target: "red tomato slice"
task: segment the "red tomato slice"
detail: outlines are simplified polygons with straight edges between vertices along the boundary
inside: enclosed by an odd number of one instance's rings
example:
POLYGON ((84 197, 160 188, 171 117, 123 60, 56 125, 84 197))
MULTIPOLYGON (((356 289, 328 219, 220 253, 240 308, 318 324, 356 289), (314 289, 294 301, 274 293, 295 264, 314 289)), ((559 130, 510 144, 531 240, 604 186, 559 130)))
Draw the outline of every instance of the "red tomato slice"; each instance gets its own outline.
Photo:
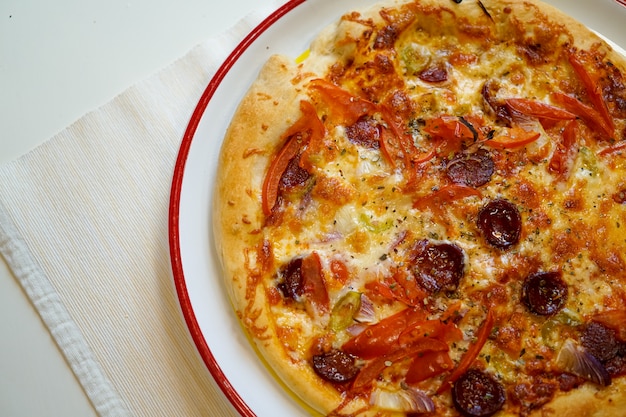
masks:
POLYGON ((389 129, 381 129, 381 136, 380 140, 381 150, 386 160, 395 168, 397 165, 396 159, 400 159, 403 154, 402 148, 400 146, 396 137, 389 129))
POLYGON ((365 287, 369 292, 370 298, 376 298, 381 297, 388 300, 392 300, 396 299, 395 294, 391 291, 390 286, 385 282, 377 281, 374 281, 366 283, 365 287))
POLYGON ((439 320, 424 320, 426 321, 415 322, 412 326, 408 326, 399 336, 398 341, 401 346, 409 346, 426 337, 433 338, 449 343, 456 341, 462 340, 463 335, 460 329, 451 321, 444 322, 439 320))
POLYGON ((421 154, 415 146, 413 139, 410 133, 407 133, 407 130, 404 125, 404 120, 400 118, 389 109, 385 107, 381 107, 383 118, 389 127, 390 132, 397 142, 396 146, 399 146, 403 153, 403 157, 407 168, 410 166, 409 162, 422 159, 424 155, 421 154))
POLYGON ((566 179, 576 156, 577 148, 575 145, 577 141, 577 130, 575 120, 567 123, 563 131, 561 140, 557 145, 550 160, 548 167, 551 172, 555 173, 561 178, 566 179))
POLYGON ((452 303, 441 316, 441 321, 446 322, 450 321, 454 321, 456 319, 460 316, 463 303, 461 301, 457 301, 453 303, 452 303))
POLYGON ((527 131, 519 127, 511 127, 506 133, 487 140, 483 143, 491 147, 499 149, 507 149, 521 147, 531 143, 538 139, 542 135, 538 132, 532 131, 527 131))
POLYGON ((579 57, 573 54, 569 54, 569 61, 576 73, 583 83, 586 91, 593 106, 600 116, 608 130, 607 134, 611 136, 615 128, 613 121, 609 113, 607 105, 603 97, 601 87, 588 71, 584 64, 579 57))
POLYGON ((540 119, 557 120, 571 120, 576 118, 576 115, 564 109, 536 100, 520 98, 505 99, 505 103, 514 110, 526 115, 540 119))
POLYGON ((419 198, 414 201, 413 206, 414 208, 422 210, 430 210, 437 222, 448 225, 450 224, 447 213, 451 202, 472 196, 481 197, 482 193, 478 190, 467 186, 455 184, 451 184, 442 188, 441 189, 430 194, 419 198))
POLYGON ((321 260, 317 252, 312 252, 309 256, 305 257, 302 261, 301 271, 303 279, 304 289, 304 293, 309 301, 321 312, 324 313, 329 311, 329 298, 323 278, 321 260))
POLYGON ((425 125, 422 130, 432 136, 435 144, 435 153, 444 156, 460 151, 465 141, 477 141, 480 137, 479 131, 470 123, 465 119, 458 117, 445 115, 436 118, 427 120, 425 125))
POLYGON ((397 350, 387 355, 375 358, 363 367, 355 379, 352 385, 352 390, 360 390, 367 387, 373 381, 383 372, 385 368, 396 362, 424 352, 446 352, 449 350, 448 346, 444 343, 435 339, 424 339, 424 340, 408 348, 397 350))
POLYGON ((315 108, 309 103, 307 102, 305 115, 306 114, 308 119, 307 132, 310 132, 308 143, 301 153, 300 166, 310 172, 311 172, 311 161, 318 156, 325 155, 329 150, 329 148, 324 140, 325 136, 325 127, 317 115, 315 108))
POLYGON ((341 350, 364 359, 372 359, 386 355, 398 349, 398 339, 403 330, 408 326, 418 320, 423 320, 425 316, 424 312, 420 310, 412 308, 407 308, 374 324, 369 326, 358 335, 344 343, 341 350))
POLYGON ((445 115, 436 118, 427 120, 423 130, 433 136, 460 141, 473 139, 477 139, 478 132, 474 128, 470 128, 469 123, 463 123, 459 117, 445 115))
POLYGON ((406 383, 411 384, 416 384, 450 370, 454 367, 454 363, 447 352, 443 351, 432 351, 416 355, 409 367, 405 379, 406 383))
POLYGON ((280 181, 282 176, 290 162, 299 152, 303 144, 302 137, 297 134, 288 138, 287 141, 272 162, 265 177, 262 192, 262 205, 263 211, 266 216, 270 216, 278 197, 280 181))
POLYGON ((609 137, 613 136, 614 130, 611 124, 607 123, 607 122, 598 111, 575 98, 563 93, 558 92, 554 92, 551 96, 554 101, 579 117, 588 125, 592 128, 600 131, 609 137))
POLYGON ((265 177, 262 190, 262 208, 265 215, 270 216, 278 197, 280 181, 282 176, 291 160, 299 154, 302 148, 306 146, 311 140, 319 141, 324 135, 324 128, 318 117, 315 109, 312 104, 306 101, 301 101, 300 106, 302 115, 283 135, 285 142, 272 161, 265 177))
POLYGON ((414 306, 423 305, 423 300, 427 297, 427 293, 419 286, 413 276, 405 269, 398 269, 393 273, 394 286, 391 290, 397 300, 401 301, 410 306, 414 306))
POLYGON ((428 195, 419 198, 414 202, 413 207, 417 209, 423 209, 436 207, 440 207, 453 201, 468 197, 475 196, 479 197, 482 195, 480 191, 470 187, 462 185, 453 184, 444 187, 428 195))
POLYGON ((320 98, 324 101, 324 103, 332 109, 331 116, 336 124, 345 125, 350 125, 356 122, 361 116, 368 115, 372 115, 377 112, 378 108, 376 104, 365 99, 355 96, 349 92, 329 82, 322 79, 316 79, 310 82, 310 87, 319 93, 320 98))
POLYGON ((409 306, 415 307, 423 305, 423 301, 427 295, 418 285, 414 279, 410 279, 406 271, 396 271, 392 276, 384 278, 382 281, 375 281, 367 283, 365 287, 372 292, 373 298, 380 297, 390 300, 397 300, 409 306))
POLYGON ((350 277, 350 273, 347 266, 342 260, 338 259, 332 259, 330 262, 331 277, 332 276, 334 280, 340 283, 345 283, 348 279, 350 277))
POLYGON ((485 320, 476 334, 476 341, 470 344, 470 346, 461 359, 455 370, 445 379, 440 387, 437 391, 437 394, 441 394, 450 388, 455 381, 468 370, 471 365, 478 356, 493 328, 495 319, 491 310, 489 310, 485 320))

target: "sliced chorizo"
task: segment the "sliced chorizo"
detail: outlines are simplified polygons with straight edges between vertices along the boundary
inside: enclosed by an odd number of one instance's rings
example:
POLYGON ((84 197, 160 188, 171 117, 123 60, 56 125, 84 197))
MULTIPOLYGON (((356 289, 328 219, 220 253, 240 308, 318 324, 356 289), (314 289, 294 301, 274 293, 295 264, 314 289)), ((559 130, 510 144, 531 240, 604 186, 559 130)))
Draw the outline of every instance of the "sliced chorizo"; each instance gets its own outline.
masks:
POLYGON ((300 159, 299 155, 291 159, 281 177, 279 188, 280 192, 284 192, 288 191, 293 188, 299 186, 304 185, 310 177, 310 175, 308 171, 301 167, 299 163, 300 159))
POLYGON ((485 372, 475 369, 470 369, 455 382, 452 389, 452 395, 454 406, 462 415, 470 417, 487 417, 494 414, 502 408, 506 399, 504 387, 492 376, 485 372))
POLYGON ((448 80, 448 73, 446 67, 441 64, 437 64, 426 68, 419 73, 418 78, 423 81, 429 83, 440 83, 448 80))
POLYGON ((622 340, 616 330, 598 322, 591 321, 584 326, 581 335, 581 343, 587 352, 600 361, 610 375, 614 377, 622 375, 626 375, 626 341, 622 340))
POLYGON ((353 379, 358 373, 360 369, 357 365, 356 358, 352 355, 340 350, 332 350, 332 351, 312 356, 312 366, 314 370, 319 376, 328 381, 338 383, 344 383, 353 379))
POLYGON ((304 281, 302 271, 302 258, 295 258, 279 269, 279 281, 277 287, 284 297, 298 301, 304 293, 304 281))
POLYGON ((304 257, 296 257, 280 268, 277 275, 277 288, 285 298, 304 303, 306 307, 313 307, 320 313, 326 313, 329 309, 329 299, 327 290, 324 281, 320 257, 315 251, 304 257))
POLYGON ((524 281, 522 288, 522 299, 524 303, 531 312, 540 315, 551 315, 555 314, 563 308, 567 300, 568 292, 568 287, 561 277, 561 273, 554 271, 549 271, 545 272, 539 272, 529 275, 524 281))
POLYGON ((416 244, 413 250, 412 261, 412 267, 417 283, 426 290, 432 293, 442 291, 452 291, 456 290, 463 275, 465 267, 465 259, 464 252, 457 245, 449 243, 441 243, 431 242, 427 240, 420 240, 416 244))
POLYGON ((508 200, 502 199, 497 199, 489 202, 480 210, 477 221, 477 225, 484 239, 491 245, 500 249, 506 249, 518 243, 521 235, 522 227, 521 216, 516 206, 508 200))
POLYGON ((591 322, 585 326, 581 335, 581 342, 584 348, 597 359, 602 362, 608 361, 616 356, 619 352, 620 344, 615 331, 599 323, 591 322))
POLYGON ((380 126, 376 120, 370 116, 362 116, 353 124, 346 127, 346 136, 351 143, 371 149, 378 149, 380 146, 380 126))
POLYGON ((495 165, 490 153, 486 150, 481 148, 474 152, 470 153, 462 152, 457 153, 448 163, 446 167, 446 173, 448 178, 455 184, 464 185, 471 187, 478 187, 486 184, 490 181, 495 169, 495 165))

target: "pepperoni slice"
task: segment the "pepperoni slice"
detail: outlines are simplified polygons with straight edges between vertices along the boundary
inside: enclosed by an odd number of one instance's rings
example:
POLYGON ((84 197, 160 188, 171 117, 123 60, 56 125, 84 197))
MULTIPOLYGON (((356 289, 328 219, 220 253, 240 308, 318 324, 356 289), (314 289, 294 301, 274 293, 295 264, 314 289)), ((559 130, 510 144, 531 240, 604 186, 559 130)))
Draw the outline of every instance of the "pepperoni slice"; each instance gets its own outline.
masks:
POLYGON ((279 188, 280 188, 280 191, 286 191, 295 187, 305 184, 310 177, 310 173, 299 165, 300 158, 298 156, 291 159, 281 177, 279 188))
POLYGON ((615 331, 599 323, 591 322, 585 326, 581 336, 581 342, 584 348, 599 361, 604 362, 614 358, 619 353, 620 344, 615 331))
POLYGON ((457 288, 465 268, 464 255, 463 251, 457 245, 446 243, 434 243, 427 240, 421 240, 416 243, 414 250, 413 264, 412 268, 418 283, 426 290, 432 293, 438 292, 442 290, 447 291, 453 291, 457 288))
POLYGON ((581 335, 581 343, 587 352, 600 361, 610 376, 614 377, 622 375, 626 375, 626 341, 621 340, 616 330, 598 322, 592 321, 585 325, 581 335))
POLYGON ((280 269, 279 274, 282 278, 282 281, 277 286, 285 298, 290 298, 297 301, 304 293, 304 281, 302 271, 302 258, 294 258, 287 264, 280 269))
POLYGON ((298 257, 293 259, 279 269, 277 276, 277 288, 285 298, 293 300, 297 302, 304 302, 307 307, 312 307, 316 309, 318 314, 323 314, 329 310, 329 300, 327 291, 322 274, 322 269, 320 257, 316 252, 313 252, 304 258, 298 257))
POLYGON ((441 64, 437 64, 427 68, 420 72, 418 76, 420 80, 430 83, 438 83, 442 82, 447 81, 448 77, 448 73, 445 67, 441 64))
POLYGON ((498 199, 490 202, 481 209, 478 215, 477 225, 486 241, 493 246, 500 249, 506 249, 516 244, 520 239, 522 225, 521 216, 516 206, 507 200, 502 199, 498 199))
POLYGON ((381 146, 379 141, 380 135, 379 124, 375 119, 366 115, 360 117, 353 125, 346 127, 346 135, 350 142, 371 149, 377 149, 381 146))
POLYGON ((553 315, 562 309, 567 299, 568 291, 568 285, 563 281, 559 272, 539 272, 529 275, 525 280, 522 289, 522 300, 529 310, 538 315, 553 315))
POLYGON ((455 381, 452 391, 453 402, 458 411, 464 416, 473 417, 487 417, 492 415, 501 409, 506 399, 504 387, 495 378, 488 374, 479 370, 471 369, 455 381))
POLYGON ((354 356, 340 350, 333 350, 333 351, 313 356, 312 361, 312 365, 315 372, 327 381, 338 383, 343 383, 351 380, 357 375, 360 369, 356 364, 356 360, 354 356))
POLYGON ((489 182, 494 172, 495 165, 490 153, 486 150, 480 147, 476 152, 470 153, 461 152, 456 154, 450 161, 447 166, 447 176, 453 183, 473 187, 479 187, 489 182))

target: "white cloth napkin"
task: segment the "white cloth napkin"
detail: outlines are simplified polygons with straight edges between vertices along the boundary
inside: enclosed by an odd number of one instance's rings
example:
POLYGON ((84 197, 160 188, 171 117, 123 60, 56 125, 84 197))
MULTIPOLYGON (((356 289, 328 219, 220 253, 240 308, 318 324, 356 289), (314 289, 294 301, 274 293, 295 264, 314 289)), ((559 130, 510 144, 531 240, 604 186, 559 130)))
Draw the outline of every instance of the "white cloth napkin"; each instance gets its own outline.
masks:
POLYGON ((177 61, 127 90, 102 107, 89 113, 30 153, 0 167, 0 251, 50 331, 98 413, 103 416, 233 416, 235 412, 217 387, 196 351, 181 315, 172 280, 168 244, 168 207, 171 179, 179 145, 192 112, 214 72, 242 38, 265 17, 278 7, 278 2, 265 2, 265 6, 244 19, 227 33, 201 43, 177 61))

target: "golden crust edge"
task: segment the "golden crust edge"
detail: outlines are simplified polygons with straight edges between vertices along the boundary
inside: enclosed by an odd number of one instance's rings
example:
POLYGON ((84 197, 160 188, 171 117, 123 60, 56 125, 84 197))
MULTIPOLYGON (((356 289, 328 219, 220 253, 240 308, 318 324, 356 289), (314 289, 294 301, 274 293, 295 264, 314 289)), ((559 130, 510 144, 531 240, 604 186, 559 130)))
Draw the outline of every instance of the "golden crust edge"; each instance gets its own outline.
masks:
POLYGON ((534 411, 529 417, 556 417, 560 416, 575 417, 623 417, 626 410, 626 376, 615 378, 610 386, 601 388, 589 383, 583 385, 571 391, 559 394, 553 399, 538 410, 534 411))
MULTIPOLYGON (((308 411, 326 414, 339 405, 341 397, 334 389, 320 382, 309 367, 305 367, 290 358, 273 328, 266 295, 257 293, 253 308, 261 314, 253 320, 256 328, 269 327, 262 340, 252 334, 244 316, 249 304, 246 292, 246 281, 248 272, 245 267, 246 259, 243 255, 246 250, 261 243, 261 237, 253 231, 260 229, 264 220, 259 197, 266 165, 279 142, 282 132, 300 116, 297 104, 299 98, 298 87, 290 82, 298 73, 297 68, 290 59, 282 56, 273 56, 262 68, 257 79, 246 94, 236 112, 225 138, 219 158, 220 169, 217 176, 213 212, 213 221, 216 247, 224 275, 224 280, 233 306, 247 335, 270 370, 278 376, 281 383, 306 407, 314 406, 318 409, 308 411), (258 98, 273 103, 269 106, 258 105, 258 98), (257 140, 252 147, 247 138, 253 135, 257 140), (243 187, 250 187, 249 192, 241 192, 243 187), (259 131, 264 132, 262 136, 257 135, 259 131)), ((253 263, 255 254, 250 254, 253 263)))

